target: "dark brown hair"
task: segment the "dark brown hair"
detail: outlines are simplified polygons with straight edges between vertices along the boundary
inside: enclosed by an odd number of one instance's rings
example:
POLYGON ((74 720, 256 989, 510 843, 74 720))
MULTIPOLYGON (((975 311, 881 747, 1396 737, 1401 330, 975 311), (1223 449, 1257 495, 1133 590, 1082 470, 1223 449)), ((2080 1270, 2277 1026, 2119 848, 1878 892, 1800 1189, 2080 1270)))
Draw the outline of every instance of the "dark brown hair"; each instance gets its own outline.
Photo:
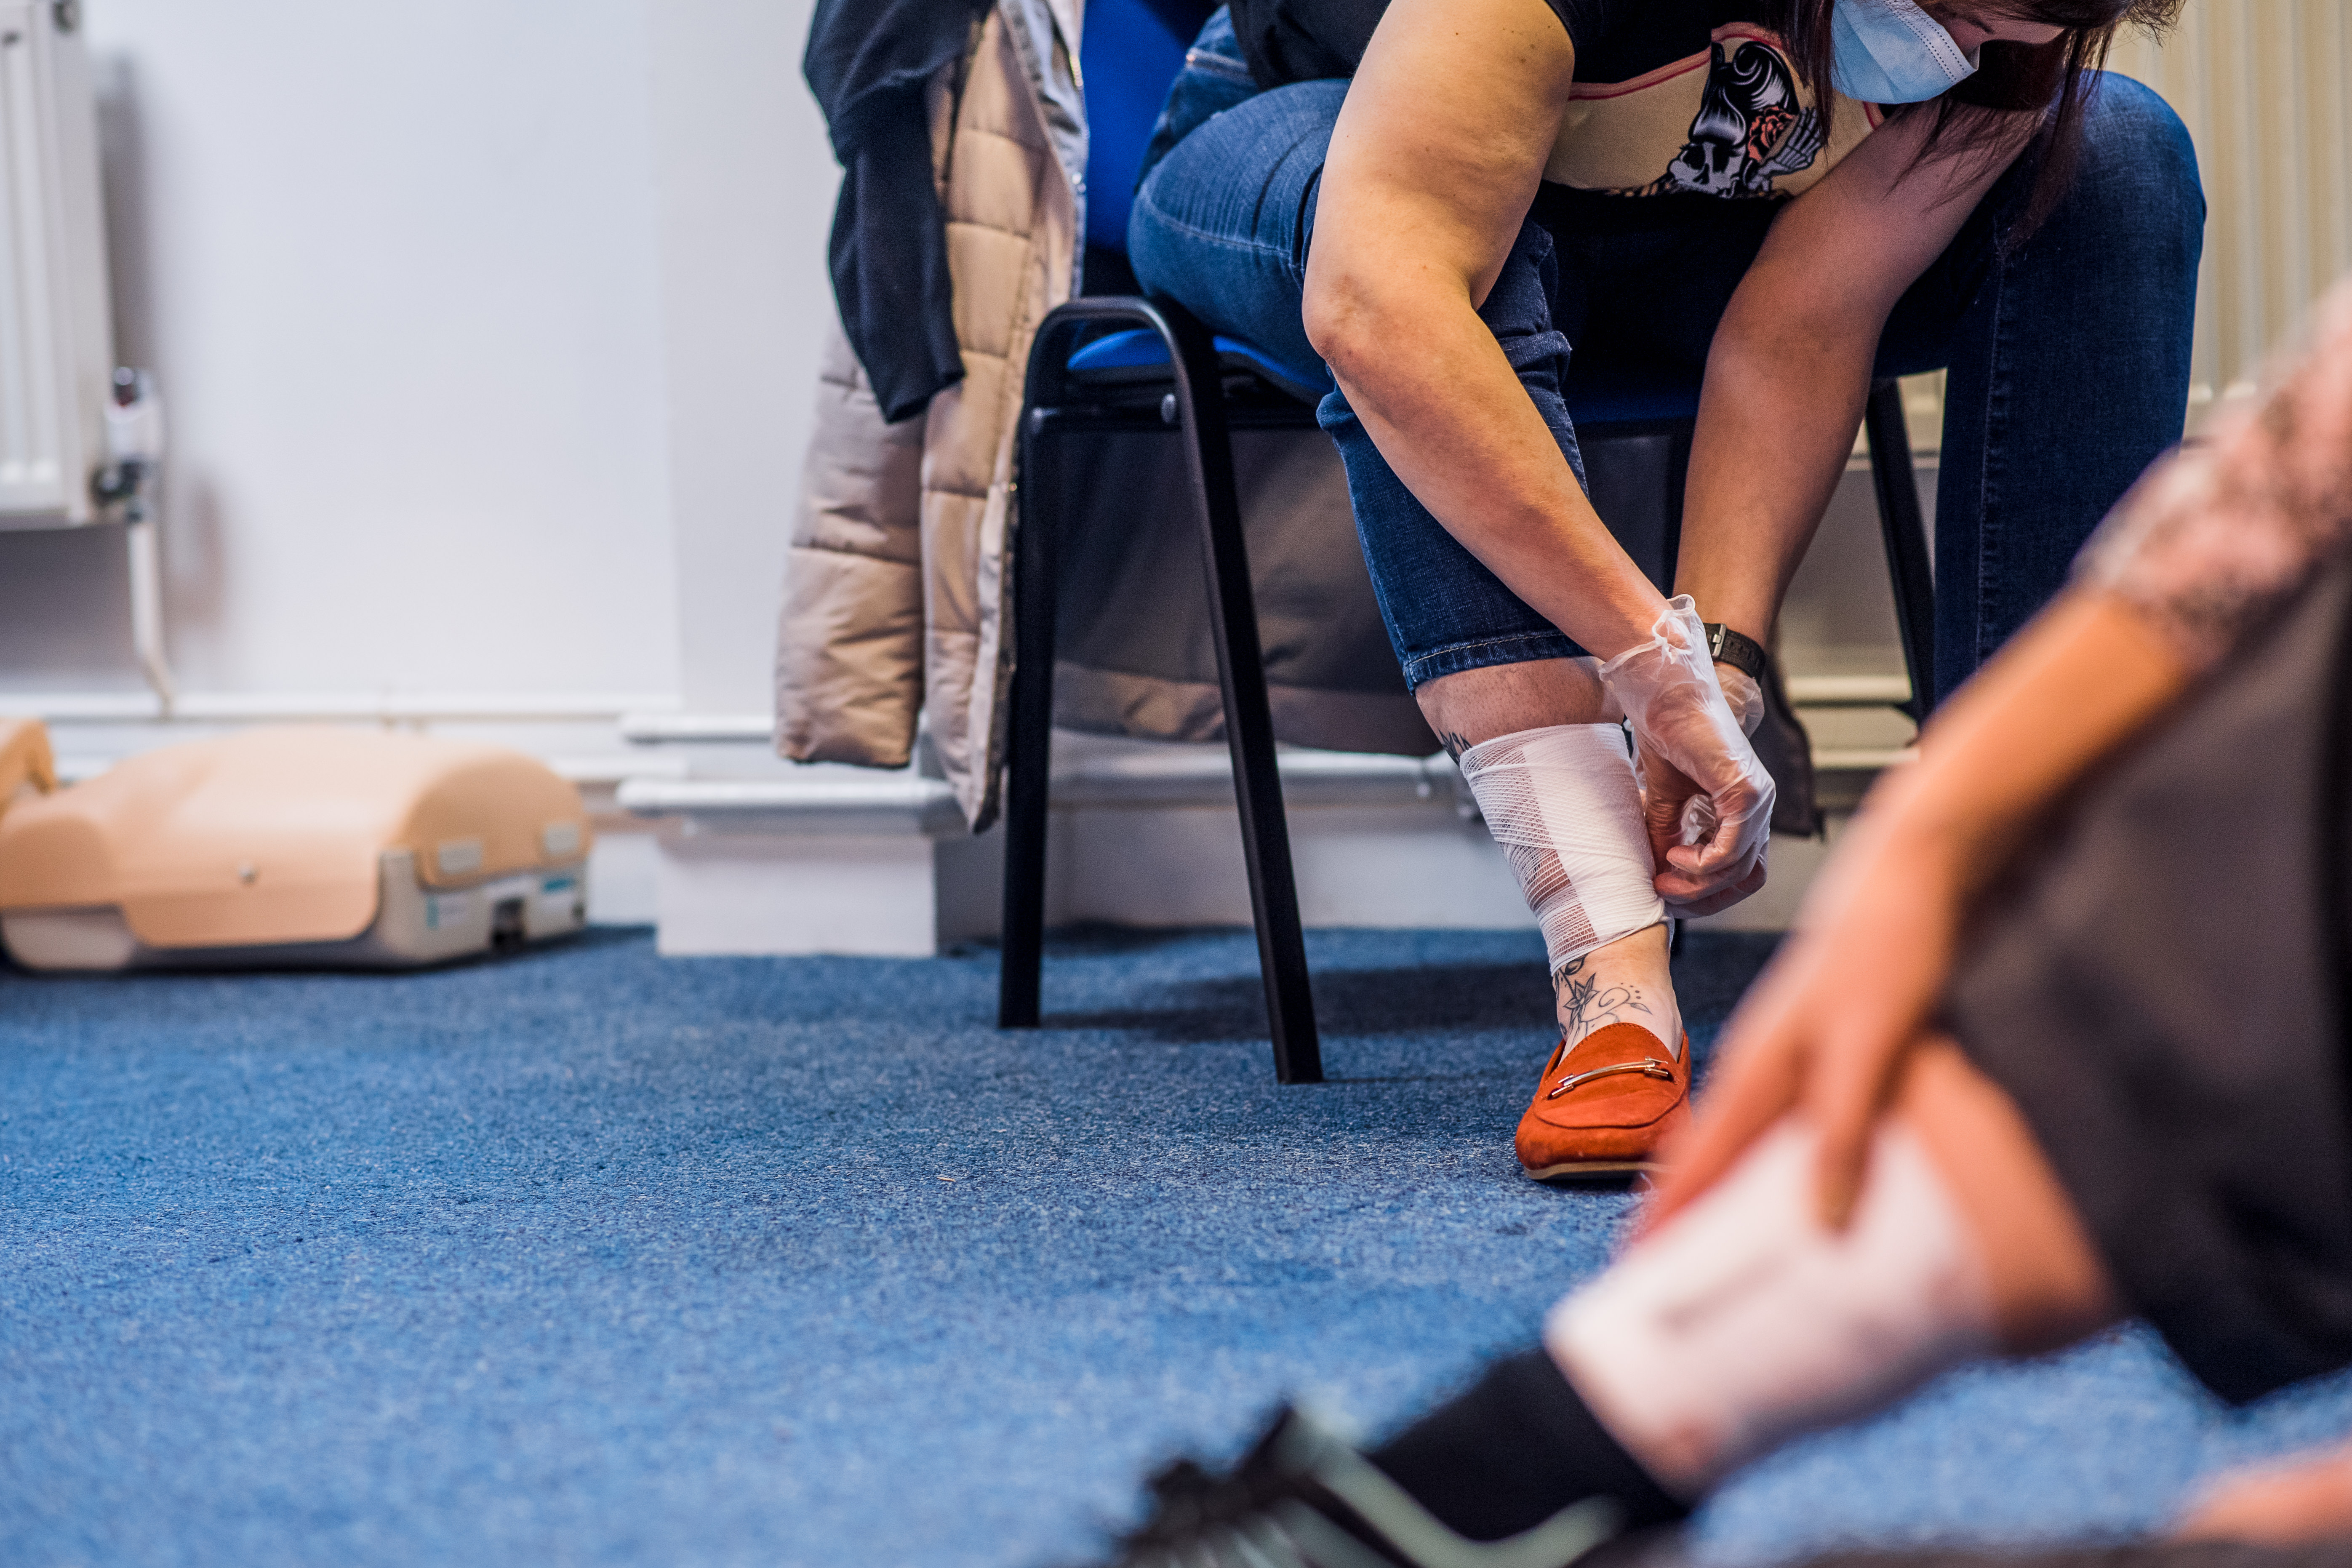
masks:
MULTIPOLYGON (((2014 247, 2038 228, 2065 193, 2079 160, 2087 74, 2103 67, 2115 35, 2126 24, 2158 34, 2171 26, 2185 0, 1958 0, 1943 9, 2038 22, 2065 30, 2041 47, 1992 40, 1982 47, 1979 70, 1935 100, 1899 109, 1898 113, 1932 112, 1936 118, 1918 161, 1945 158, 2005 160, 2015 147, 2005 129, 2010 113, 2038 109, 2046 111, 2037 138, 2041 161, 2033 190, 2000 243, 2014 247)), ((1823 88, 1832 79, 1833 0, 1766 0, 1760 20, 1781 37, 1794 68, 1815 89, 1827 132, 1834 107, 1823 88)))

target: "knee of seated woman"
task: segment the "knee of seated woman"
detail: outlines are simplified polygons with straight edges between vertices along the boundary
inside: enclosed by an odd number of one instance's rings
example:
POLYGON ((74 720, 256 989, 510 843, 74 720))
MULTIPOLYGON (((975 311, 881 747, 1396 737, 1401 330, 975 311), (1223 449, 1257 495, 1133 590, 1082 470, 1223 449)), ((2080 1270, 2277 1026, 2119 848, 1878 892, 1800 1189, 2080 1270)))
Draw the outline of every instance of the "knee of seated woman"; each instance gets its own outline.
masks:
POLYGON ((2079 195, 2109 198, 2120 204, 2173 205, 2202 221, 2204 202, 2195 148, 2187 128, 2170 104, 2147 85, 2111 70, 2085 75, 2082 153, 2070 197, 2079 195))

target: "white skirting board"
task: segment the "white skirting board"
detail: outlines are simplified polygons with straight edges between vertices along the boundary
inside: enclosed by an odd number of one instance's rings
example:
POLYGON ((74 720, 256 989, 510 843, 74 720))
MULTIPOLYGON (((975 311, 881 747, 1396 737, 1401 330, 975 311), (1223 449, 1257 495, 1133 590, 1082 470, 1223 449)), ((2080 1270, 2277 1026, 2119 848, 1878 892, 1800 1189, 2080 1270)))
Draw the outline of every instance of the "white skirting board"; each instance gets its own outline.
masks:
MULTIPOLYGON (((919 956, 999 934, 1003 836, 1001 826, 979 837, 785 830, 697 831, 691 828, 654 839, 658 948, 666 955, 826 952, 919 956)), ((1307 925, 1512 929, 1531 924, 1508 868, 1479 824, 1428 807, 1308 807, 1290 813, 1291 847, 1307 925)), ((1251 912, 1239 826, 1231 807, 1094 807, 1055 810, 1049 841, 1048 925, 1095 922, 1151 927, 1249 924, 1251 912)))
POLYGON ((657 948, 666 956, 817 953, 921 956, 938 951, 937 886, 932 843, 919 835, 807 835, 688 832, 660 840, 656 875, 657 948))
MULTIPOLYGON (((1406 805, 1299 806, 1287 813, 1302 921, 1308 926, 1515 928, 1532 924, 1511 872, 1480 821, 1461 819, 1447 800, 1406 805)), ((1237 815, 1229 805, 1221 807, 1074 807, 1055 811, 1049 844, 1047 915, 1049 925, 1093 921, 1138 926, 1246 925, 1252 915, 1237 815)))
MULTIPOLYGON (((1003 831, 967 836, 942 784, 911 776, 811 772, 807 776, 727 782, 633 780, 620 789, 620 805, 666 826, 652 839, 659 950, 667 955, 834 953, 919 956, 999 933, 1003 831)), ((1249 924, 1252 908, 1223 747, 1137 747, 1070 737, 1057 746, 1055 799, 1049 826, 1047 923, 1098 922, 1145 927, 1249 924)), ((1287 752, 1283 758, 1288 823, 1304 923, 1310 927, 1517 929, 1533 927, 1508 867, 1481 822, 1459 812, 1448 763, 1287 752)), ((1737 929, 1782 928, 1822 852, 1814 842, 1777 847, 1773 887, 1706 925, 1737 929)))

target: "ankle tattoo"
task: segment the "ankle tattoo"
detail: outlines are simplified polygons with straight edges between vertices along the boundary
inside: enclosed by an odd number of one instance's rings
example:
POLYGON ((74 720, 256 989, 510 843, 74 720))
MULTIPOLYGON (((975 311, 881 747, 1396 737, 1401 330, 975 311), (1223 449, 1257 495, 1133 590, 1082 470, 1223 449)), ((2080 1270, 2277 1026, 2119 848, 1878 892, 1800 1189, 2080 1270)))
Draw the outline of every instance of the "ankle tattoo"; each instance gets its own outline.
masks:
POLYGON ((1654 1016, 1640 987, 1605 981, 1590 972, 1590 955, 1570 961, 1554 977, 1558 1017, 1570 1047, 1591 1033, 1613 1023, 1633 1021, 1631 1016, 1654 1016))

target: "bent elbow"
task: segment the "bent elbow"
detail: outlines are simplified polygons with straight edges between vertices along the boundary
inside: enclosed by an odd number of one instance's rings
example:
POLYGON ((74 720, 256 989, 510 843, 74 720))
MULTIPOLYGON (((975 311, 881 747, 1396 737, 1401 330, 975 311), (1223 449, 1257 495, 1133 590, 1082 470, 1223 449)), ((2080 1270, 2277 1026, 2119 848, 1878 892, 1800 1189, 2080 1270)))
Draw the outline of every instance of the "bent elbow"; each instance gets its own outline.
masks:
POLYGON ((1342 384, 1358 384, 1367 367, 1376 363, 1382 311, 1369 291, 1347 279, 1309 276, 1303 300, 1303 323, 1309 343, 1342 384))

